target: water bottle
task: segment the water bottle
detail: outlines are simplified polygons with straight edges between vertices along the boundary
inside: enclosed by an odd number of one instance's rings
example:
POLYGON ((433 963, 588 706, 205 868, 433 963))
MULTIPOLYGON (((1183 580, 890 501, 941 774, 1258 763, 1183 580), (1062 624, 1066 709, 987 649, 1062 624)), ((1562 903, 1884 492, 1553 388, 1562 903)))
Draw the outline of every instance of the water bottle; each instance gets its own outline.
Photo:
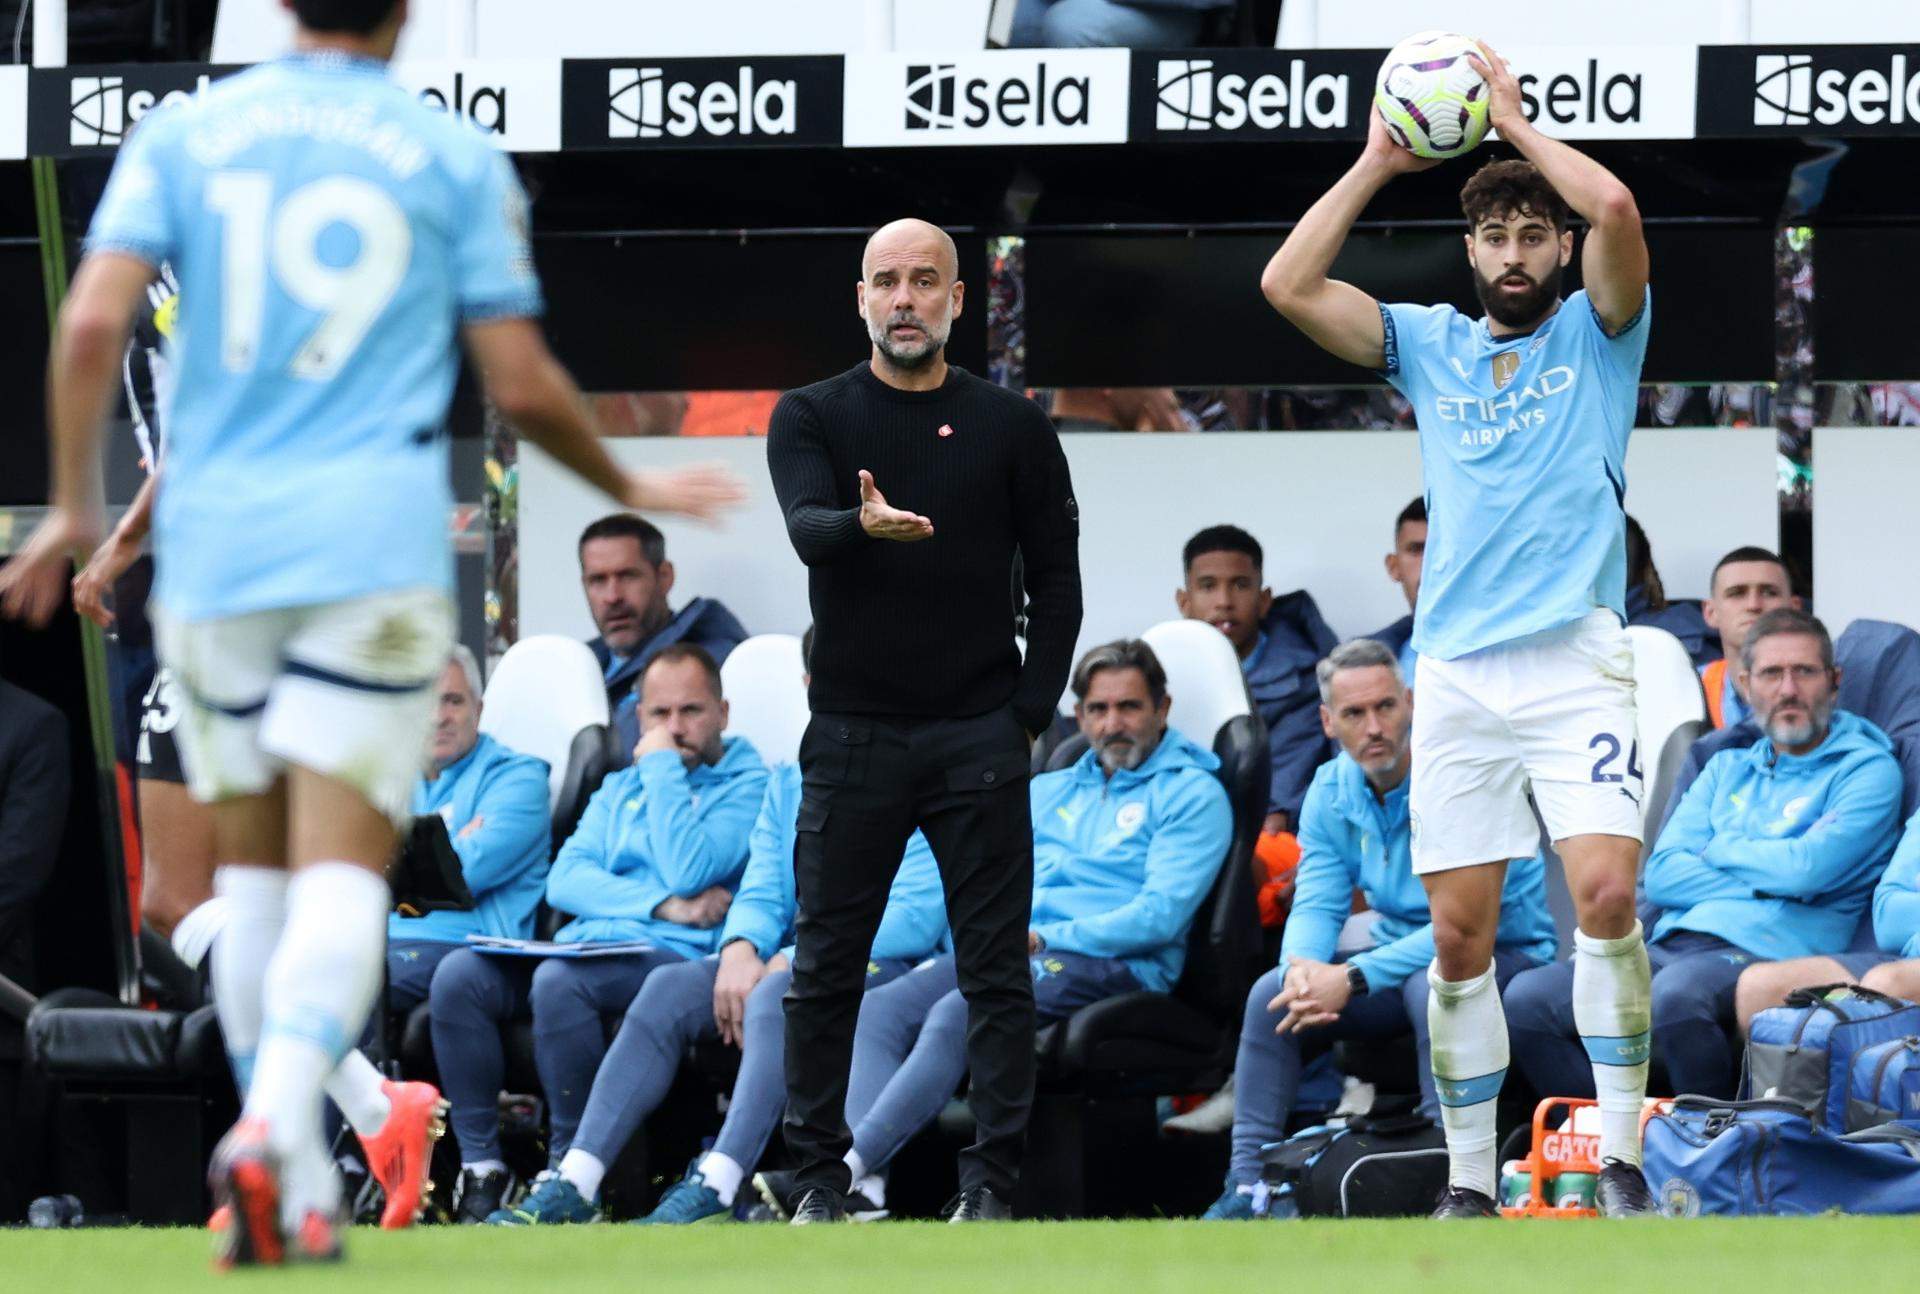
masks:
POLYGON ((81 1226, 85 1218, 81 1202, 74 1194, 38 1197, 32 1201, 28 1209, 28 1222, 30 1227, 37 1229, 55 1229, 81 1226))

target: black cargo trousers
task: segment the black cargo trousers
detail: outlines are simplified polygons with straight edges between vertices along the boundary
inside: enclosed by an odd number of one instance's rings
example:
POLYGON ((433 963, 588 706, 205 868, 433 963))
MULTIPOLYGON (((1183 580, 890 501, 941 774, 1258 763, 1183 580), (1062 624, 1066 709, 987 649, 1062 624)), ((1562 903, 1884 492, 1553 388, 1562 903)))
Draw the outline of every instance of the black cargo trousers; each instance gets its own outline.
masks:
POLYGON ((795 1196, 820 1185, 846 1194, 851 1182, 844 1158, 852 1143, 844 1113, 850 1060, 870 952, 902 854, 916 826, 924 832, 942 876, 960 989, 968 1004, 969 1099, 978 1138, 959 1158, 959 1187, 988 1186, 1008 1199, 1018 1179, 1034 1085, 1035 1010, 1027 948, 1033 889, 1033 838, 1028 791, 1030 740, 1010 708, 965 718, 898 718, 815 713, 799 747, 803 789, 796 834, 797 943, 792 981, 784 999, 788 1106, 784 1132, 797 1169, 795 1196))

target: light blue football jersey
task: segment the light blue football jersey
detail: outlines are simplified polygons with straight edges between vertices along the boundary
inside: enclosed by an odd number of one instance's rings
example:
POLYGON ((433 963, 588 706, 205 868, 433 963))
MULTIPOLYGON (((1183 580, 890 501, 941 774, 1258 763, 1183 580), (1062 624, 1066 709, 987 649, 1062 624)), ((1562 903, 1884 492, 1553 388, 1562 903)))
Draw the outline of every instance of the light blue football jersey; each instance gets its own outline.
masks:
POLYGON ((1411 401, 1419 430, 1429 528, 1411 645, 1420 655, 1448 659, 1578 621, 1598 607, 1624 618, 1626 454, 1650 323, 1650 293, 1638 315, 1617 336, 1608 337, 1584 290, 1575 292, 1539 328, 1524 336, 1494 338, 1484 319, 1470 319, 1451 306, 1382 305, 1387 379, 1411 401))
POLYGON ((232 76, 198 98, 150 112, 123 148, 91 225, 86 250, 123 252, 175 270, 182 293, 173 338, 174 388, 163 417, 169 448, 156 511, 157 599, 172 615, 191 621, 339 600, 402 588, 451 586, 448 460, 444 424, 457 370, 457 326, 466 321, 540 315, 543 305, 528 245, 528 204, 508 159, 472 128, 417 101, 376 60, 302 52, 232 76))

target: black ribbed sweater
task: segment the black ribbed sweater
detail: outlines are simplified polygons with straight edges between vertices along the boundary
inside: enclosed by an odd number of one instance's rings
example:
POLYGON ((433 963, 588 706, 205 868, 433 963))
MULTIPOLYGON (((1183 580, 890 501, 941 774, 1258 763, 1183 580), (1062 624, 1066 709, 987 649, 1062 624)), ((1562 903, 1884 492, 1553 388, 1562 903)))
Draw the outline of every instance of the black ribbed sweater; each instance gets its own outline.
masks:
POLYGON ((808 569, 815 628, 810 703, 814 712, 956 718, 981 714, 1009 703, 1030 733, 1046 728, 1066 684, 1082 614, 1077 515, 1067 464, 1051 422, 1034 402, 954 367, 938 390, 909 393, 883 383, 865 362, 839 376, 783 394, 769 422, 768 466, 793 546, 808 569), (872 539, 859 525, 859 470, 867 469, 890 506, 924 515, 935 527, 931 539, 908 543, 872 539), (1015 644, 1012 575, 1016 551, 1022 556, 1029 599, 1025 664, 1015 644))

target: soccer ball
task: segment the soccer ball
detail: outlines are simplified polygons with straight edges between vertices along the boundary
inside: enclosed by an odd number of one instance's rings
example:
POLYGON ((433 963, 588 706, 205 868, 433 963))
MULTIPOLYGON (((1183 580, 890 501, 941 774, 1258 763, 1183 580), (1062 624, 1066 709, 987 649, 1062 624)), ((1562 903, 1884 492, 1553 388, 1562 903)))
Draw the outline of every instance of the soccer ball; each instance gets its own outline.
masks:
POLYGON ((1488 127, 1489 89, 1467 54, 1479 52, 1474 42, 1453 33, 1429 31, 1405 39, 1390 51, 1379 72, 1374 102, 1394 143, 1425 159, 1449 159, 1468 153, 1482 141, 1488 127))

